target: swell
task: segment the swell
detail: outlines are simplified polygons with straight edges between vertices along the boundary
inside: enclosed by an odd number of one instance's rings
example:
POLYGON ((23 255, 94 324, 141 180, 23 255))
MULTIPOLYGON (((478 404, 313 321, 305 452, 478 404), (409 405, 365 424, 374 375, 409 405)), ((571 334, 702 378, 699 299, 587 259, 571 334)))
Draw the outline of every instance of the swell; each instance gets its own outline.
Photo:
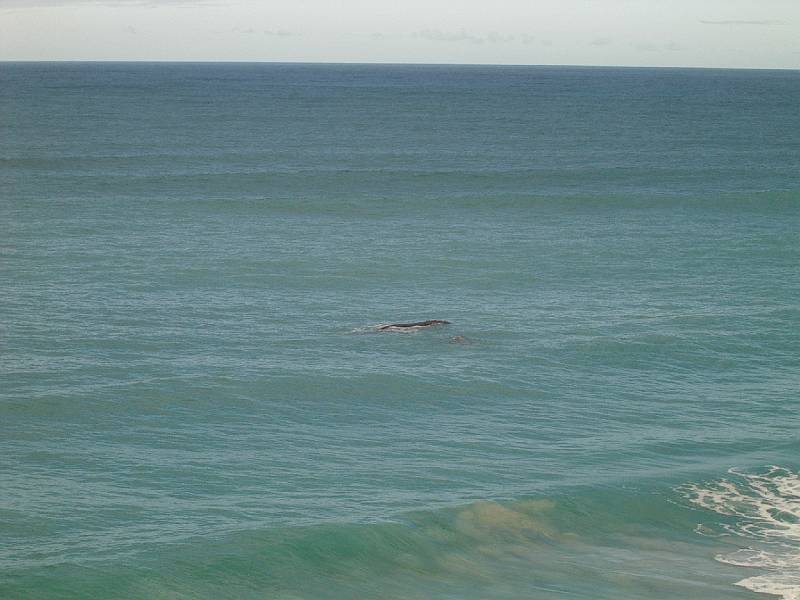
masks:
POLYGON ((197 536, 181 544, 152 544, 111 560, 97 558, 39 568, 8 570, 0 583, 2 597, 117 598, 357 598, 559 598, 569 596, 631 600, 685 597, 724 598, 733 580, 724 566, 712 560, 715 540, 692 535, 692 512, 672 501, 670 490, 593 489, 555 497, 502 502, 484 501, 445 509, 404 514, 391 522, 361 523, 335 522, 305 527, 241 530, 224 535, 197 536))

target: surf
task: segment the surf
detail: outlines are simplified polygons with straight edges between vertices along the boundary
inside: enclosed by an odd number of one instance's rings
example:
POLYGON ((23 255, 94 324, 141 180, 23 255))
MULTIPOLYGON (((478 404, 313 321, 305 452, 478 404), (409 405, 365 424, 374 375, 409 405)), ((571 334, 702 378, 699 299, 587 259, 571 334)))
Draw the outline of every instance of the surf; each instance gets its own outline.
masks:
POLYGON ((698 525, 697 532, 706 535, 715 533, 728 538, 741 547, 735 551, 717 554, 715 560, 728 565, 760 570, 760 574, 741 579, 736 585, 755 592, 779 596, 785 600, 800 600, 800 473, 777 466, 772 466, 760 473, 748 473, 730 469, 728 477, 708 483, 687 485, 683 490, 686 497, 693 505, 712 512, 724 518, 720 523, 698 525))

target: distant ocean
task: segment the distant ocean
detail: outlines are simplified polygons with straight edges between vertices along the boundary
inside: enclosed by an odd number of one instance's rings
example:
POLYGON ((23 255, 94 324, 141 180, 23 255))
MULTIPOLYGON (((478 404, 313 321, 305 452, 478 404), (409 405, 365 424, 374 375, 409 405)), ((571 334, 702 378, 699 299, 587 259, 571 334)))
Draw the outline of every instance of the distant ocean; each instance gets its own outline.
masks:
POLYGON ((4 63, 0 65, 0 599, 634 600, 800 598, 800 71, 374 65, 4 63), (444 318, 452 323, 409 333, 375 332, 376 325, 444 318))

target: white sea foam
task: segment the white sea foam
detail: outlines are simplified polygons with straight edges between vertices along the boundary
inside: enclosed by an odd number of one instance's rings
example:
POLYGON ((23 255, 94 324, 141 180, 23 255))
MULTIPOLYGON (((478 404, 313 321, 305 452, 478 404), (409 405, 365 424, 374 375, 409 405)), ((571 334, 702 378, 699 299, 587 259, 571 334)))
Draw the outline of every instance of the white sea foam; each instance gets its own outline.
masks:
MULTIPOLYGON (((682 489, 693 504, 731 518, 719 526, 724 533, 738 538, 743 547, 733 552, 716 556, 716 560, 731 565, 759 569, 764 573, 741 580, 736 584, 752 591, 779 596, 786 600, 800 600, 800 474, 773 465, 763 473, 751 474, 730 470, 731 477, 713 483, 687 485, 682 489)), ((708 526, 698 525, 698 532, 705 534, 709 531, 708 526)))

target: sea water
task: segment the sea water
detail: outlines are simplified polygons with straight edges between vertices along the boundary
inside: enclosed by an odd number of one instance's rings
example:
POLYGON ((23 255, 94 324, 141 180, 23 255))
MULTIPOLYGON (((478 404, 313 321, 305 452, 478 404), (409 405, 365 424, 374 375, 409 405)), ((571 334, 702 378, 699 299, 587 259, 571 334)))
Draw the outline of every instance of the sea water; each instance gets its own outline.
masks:
POLYGON ((7 599, 614 599, 800 598, 800 72, 784 71, 365 65, 4 63, 0 65, 0 597, 7 599), (407 333, 375 332, 375 325, 443 318, 452 324, 407 333))

